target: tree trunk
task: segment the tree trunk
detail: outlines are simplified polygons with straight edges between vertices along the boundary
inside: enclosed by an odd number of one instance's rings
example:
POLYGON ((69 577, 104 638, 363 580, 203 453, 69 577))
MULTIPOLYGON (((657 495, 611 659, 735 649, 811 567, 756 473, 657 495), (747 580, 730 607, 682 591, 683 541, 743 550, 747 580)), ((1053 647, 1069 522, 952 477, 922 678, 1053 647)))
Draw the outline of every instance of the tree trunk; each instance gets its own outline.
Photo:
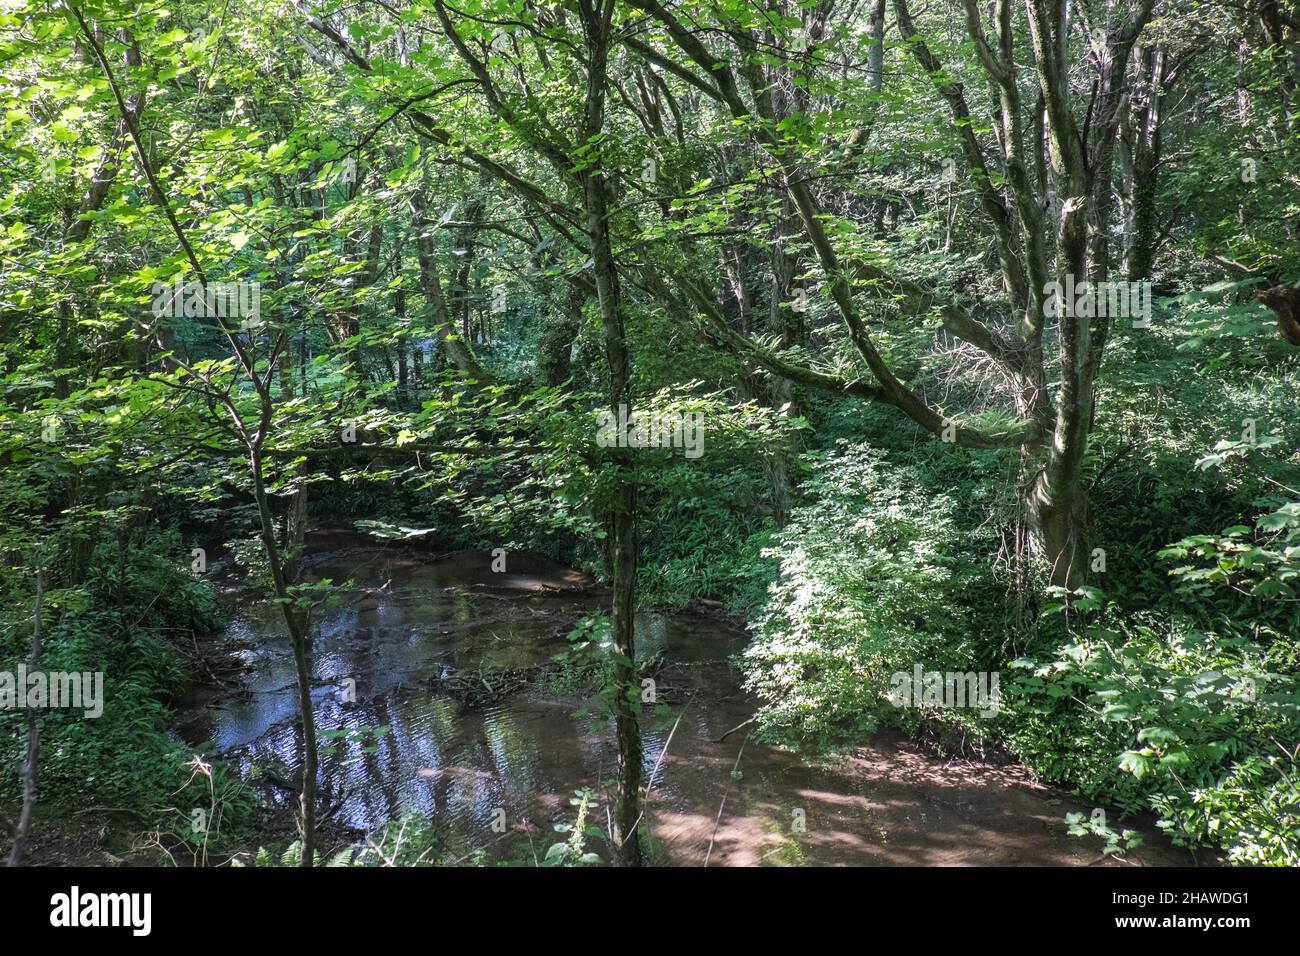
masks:
POLYGON ((255 502, 260 520, 261 537, 272 575, 274 593, 284 615, 292 646, 303 734, 303 771, 299 805, 302 837, 301 867, 314 866, 317 777, 318 763, 314 711, 311 696, 311 668, 305 615, 291 603, 285 569, 275 535, 274 521, 265 487, 261 448, 255 445, 250 450, 249 458, 255 502))
POLYGON ((1130 203, 1132 208, 1132 231, 1126 276, 1133 282, 1150 278, 1154 258, 1157 229, 1156 201, 1159 165, 1161 160, 1161 127, 1164 92, 1162 78, 1165 57, 1163 51, 1145 46, 1139 59, 1140 80, 1146 100, 1138 115, 1133 134, 1132 190, 1130 203))
POLYGON ((573 345, 581 329, 582 317, 582 305, 585 295, 580 288, 571 287, 562 291, 563 300, 555 308, 542 318, 542 328, 538 343, 537 376, 541 383, 548 386, 558 386, 571 376, 571 356, 573 345))
MULTIPOLYGON (((22 768, 23 790, 23 802, 7 864, 10 868, 20 866, 26 847, 36 796, 39 748, 39 729, 36 708, 30 708, 27 717, 27 756, 22 768)), ((33 624, 30 671, 34 673, 40 670, 43 646, 43 624, 42 620, 44 589, 43 570, 37 569, 36 577, 35 610, 33 624)))
POLYGON ((432 236, 427 234, 428 225, 425 221, 426 200, 422 191, 417 190, 411 197, 410 206, 415 220, 417 257, 422 285, 432 308, 436 333, 451 362, 465 374, 481 382, 490 382, 491 378, 479 365, 471 351, 465 338, 457 333, 450 317, 437 268, 436 253, 432 236))
MULTIPOLYGON (((640 817, 639 797, 642 769, 642 749, 638 721, 633 705, 638 693, 635 675, 634 610, 638 556, 636 486, 626 473, 627 449, 615 450, 620 472, 610 522, 611 530, 612 572, 611 635, 614 651, 614 706, 618 755, 617 777, 618 795, 613 835, 623 866, 640 866, 643 860, 638 830, 640 817)), ((604 328, 610 408, 617 420, 622 405, 630 412, 630 362, 617 272, 608 229, 608 187, 599 155, 595 163, 580 174, 597 297, 604 328)), ((607 60, 614 0, 603 0, 603 6, 583 7, 589 55, 585 112, 585 142, 593 142, 603 129, 607 60)))
POLYGON ((867 68, 869 87, 873 93, 880 93, 883 89, 883 68, 886 0, 872 0, 870 11, 870 27, 871 43, 867 68))
POLYGON ((394 296, 394 310, 398 320, 399 332, 395 339, 395 344, 397 360, 397 394, 399 406, 405 408, 408 403, 409 393, 408 346, 405 290, 398 289, 394 296))

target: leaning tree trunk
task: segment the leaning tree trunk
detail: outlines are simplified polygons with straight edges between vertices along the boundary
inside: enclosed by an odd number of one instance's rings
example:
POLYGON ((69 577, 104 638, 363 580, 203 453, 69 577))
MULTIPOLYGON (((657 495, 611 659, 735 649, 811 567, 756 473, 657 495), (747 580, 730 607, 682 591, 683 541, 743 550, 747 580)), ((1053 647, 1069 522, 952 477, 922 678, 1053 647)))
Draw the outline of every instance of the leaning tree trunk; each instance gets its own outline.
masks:
MULTIPOLYGON (((226 337, 239 364, 250 381, 260 403, 260 415, 256 430, 250 432, 229 391, 206 391, 213 405, 224 404, 248 450, 254 498, 259 517, 261 538, 272 573, 275 595, 286 620, 295 657, 305 752, 302 792, 303 866, 313 866, 317 759, 314 716, 310 692, 310 666, 307 647, 305 618, 292 606, 264 481, 263 445, 272 423, 275 402, 268 387, 258 372, 256 358, 241 342, 239 331, 218 317, 217 326, 226 337)), ((76 23, 101 68, 127 130, 140 167, 156 200, 201 285, 208 285, 207 275, 153 168, 134 113, 130 109, 95 33, 77 7, 70 5, 64 9, 76 23)), ((288 343, 283 334, 272 354, 272 364, 288 343)), ((171 360, 178 368, 184 366, 176 359, 171 360)))
POLYGON ((470 348, 466 336, 458 335, 445 298, 437 265, 435 245, 426 220, 427 199, 420 188, 412 193, 409 202, 414 221, 418 267, 422 286, 432 310, 435 331, 449 359, 461 372, 481 383, 491 383, 492 379, 480 366, 470 348))

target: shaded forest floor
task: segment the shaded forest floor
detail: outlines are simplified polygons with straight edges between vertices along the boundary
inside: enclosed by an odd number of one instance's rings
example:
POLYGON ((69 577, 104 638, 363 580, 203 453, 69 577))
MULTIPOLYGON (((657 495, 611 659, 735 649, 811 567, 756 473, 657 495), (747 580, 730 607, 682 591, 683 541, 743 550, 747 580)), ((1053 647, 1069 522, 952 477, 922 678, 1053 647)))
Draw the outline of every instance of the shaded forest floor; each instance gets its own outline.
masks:
MULTIPOLYGON (((1069 837, 1062 819, 1068 811, 1091 812, 1088 806, 1065 792, 1033 782, 1022 767, 974 760, 941 758, 902 738, 882 733, 852 756, 821 770, 804 765, 796 756, 773 751, 727 790, 727 801, 714 835, 715 820, 705 815, 652 810, 662 861, 671 865, 702 865, 707 853, 710 866, 805 865, 812 856, 819 865, 936 866, 1185 866, 1209 863, 1171 845, 1149 818, 1125 820, 1125 826, 1143 834, 1145 843, 1122 859, 1102 857, 1097 841, 1069 837), (795 795, 808 814, 808 833, 775 832, 771 825, 774 809, 791 801, 781 782, 787 771, 806 781, 824 775, 827 787, 802 786, 795 795), (858 781, 857 792, 845 794, 836 788, 847 768, 858 781)), ((118 812, 79 813, 72 809, 47 806, 39 813, 29 842, 28 863, 41 866, 128 866, 191 865, 185 852, 169 858, 131 815, 118 812)), ((294 823, 287 809, 261 835, 289 837, 294 823)), ((733 741, 715 745, 721 762, 733 759, 739 745, 733 741)))

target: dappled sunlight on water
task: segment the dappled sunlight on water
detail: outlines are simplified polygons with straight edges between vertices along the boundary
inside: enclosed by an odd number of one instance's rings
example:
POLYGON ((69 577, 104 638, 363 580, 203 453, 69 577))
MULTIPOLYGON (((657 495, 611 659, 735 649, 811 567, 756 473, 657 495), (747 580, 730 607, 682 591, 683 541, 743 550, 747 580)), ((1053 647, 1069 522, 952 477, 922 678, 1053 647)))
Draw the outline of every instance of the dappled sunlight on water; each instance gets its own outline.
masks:
MULTIPOLYGON (((538 685, 473 704, 447 694, 439 680, 454 673, 491 691, 499 673, 545 665, 567 646, 566 636, 580 618, 603 609, 608 596, 582 575, 527 555, 511 555, 510 574, 492 574, 488 552, 463 552, 440 559, 407 550, 355 544, 330 540, 303 562, 306 579, 353 583, 340 603, 314 612, 314 702, 320 731, 351 731, 347 736, 322 735, 322 797, 342 823, 367 831, 411 811, 428 816, 455 858, 482 848, 490 859, 526 859, 555 840, 551 825, 574 819, 570 798, 582 786, 599 791, 614 776, 615 746, 609 721, 576 712, 590 700, 548 696, 538 685), (492 827, 502 809, 511 828, 503 836, 492 827)), ((1029 782, 1020 769, 937 759, 896 741, 875 741, 851 758, 814 765, 736 734, 716 742, 753 712, 727 659, 744 645, 744 633, 699 614, 642 612, 636 621, 639 658, 663 654, 670 664, 659 678, 670 691, 671 715, 642 719, 646 775, 657 766, 647 820, 655 859, 679 865, 708 865, 1081 864, 1095 859, 1094 849, 1066 836, 1062 817, 1076 806, 1029 782)), ((206 737, 254 779, 267 769, 289 783, 301 761, 293 664, 279 610, 269 603, 241 604, 226 634, 250 668, 246 686, 191 708, 185 733, 196 744, 206 737)), ((1145 854, 1152 862, 1186 862, 1153 839, 1145 854)), ((592 819, 603 826, 605 809, 597 806, 592 819)))

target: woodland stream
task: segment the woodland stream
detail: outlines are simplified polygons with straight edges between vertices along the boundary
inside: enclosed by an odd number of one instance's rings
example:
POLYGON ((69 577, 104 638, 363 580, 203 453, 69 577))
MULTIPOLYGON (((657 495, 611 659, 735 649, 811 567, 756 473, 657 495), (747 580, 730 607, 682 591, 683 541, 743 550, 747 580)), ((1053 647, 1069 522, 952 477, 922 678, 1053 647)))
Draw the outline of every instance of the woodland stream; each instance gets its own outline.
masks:
MULTIPOLYGON (((306 579, 350 582, 342 602, 314 613, 314 695, 319 728, 350 733, 332 740, 321 761, 323 795, 341 823, 365 830, 412 812, 429 817, 447 848, 457 857, 482 849, 489 859, 528 859, 557 839, 551 825, 575 818, 570 799, 581 786, 597 790, 614 775, 613 733, 581 691, 565 685, 565 669, 555 662, 576 622, 607 604, 607 593, 584 575, 528 554, 511 553, 505 573, 493 573, 487 551, 438 555, 334 532, 311 535, 303 569, 306 579), (505 835, 492 827, 498 807, 509 823, 505 835), (375 738, 364 729, 389 728, 375 738)), ((1066 835, 1065 812, 1090 809, 1069 796, 1032 782, 1021 767, 934 757, 902 738, 879 735, 848 757, 816 762, 746 739, 747 727, 720 740, 754 712, 729 658, 744 646, 745 632, 709 615, 645 610, 637 620, 638 658, 654 662, 659 698, 673 713, 642 720, 647 775, 656 767, 648 813, 653 859, 671 865, 708 865, 1091 864, 1100 857, 1095 845, 1066 835)), ((194 744, 207 740, 254 778, 258 767, 290 774, 300 761, 292 660, 277 607, 239 596, 225 637, 247 669, 243 684, 190 701, 180 712, 185 736, 194 744)), ((1147 844, 1129 856, 1132 863, 1187 864, 1191 859, 1144 826, 1147 844)))

